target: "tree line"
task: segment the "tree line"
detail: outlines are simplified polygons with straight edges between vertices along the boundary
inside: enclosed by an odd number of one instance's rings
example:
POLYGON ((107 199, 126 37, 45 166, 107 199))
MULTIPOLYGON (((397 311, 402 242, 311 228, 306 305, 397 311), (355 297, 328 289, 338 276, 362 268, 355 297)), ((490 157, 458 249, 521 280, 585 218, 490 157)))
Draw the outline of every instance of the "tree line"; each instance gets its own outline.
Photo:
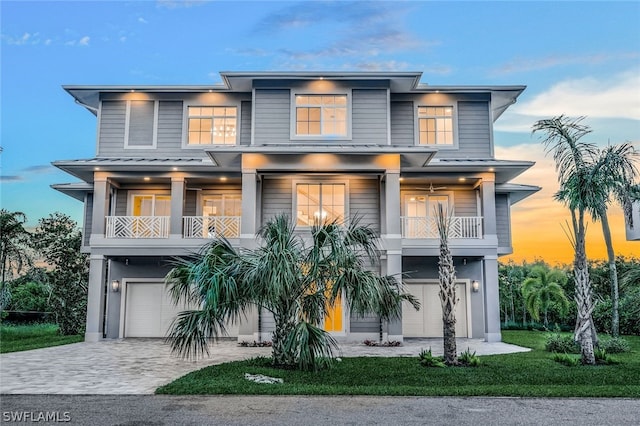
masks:
POLYGON ((28 312, 49 313, 58 325, 60 333, 64 335, 83 334, 85 326, 89 261, 88 255, 81 253, 82 236, 76 222, 67 215, 57 212, 39 220, 36 229, 30 230, 26 227, 27 217, 23 212, 11 212, 5 209, 0 209, 0 310, 3 321, 12 313, 23 313, 28 312))

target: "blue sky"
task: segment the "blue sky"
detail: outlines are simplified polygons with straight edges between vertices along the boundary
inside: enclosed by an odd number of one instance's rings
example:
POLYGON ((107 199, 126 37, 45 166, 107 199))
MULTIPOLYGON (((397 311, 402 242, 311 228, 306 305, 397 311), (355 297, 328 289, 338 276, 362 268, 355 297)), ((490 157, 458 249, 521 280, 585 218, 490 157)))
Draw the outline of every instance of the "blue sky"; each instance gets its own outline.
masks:
MULTIPOLYGON (((49 188, 50 184, 74 180, 51 166, 50 161, 94 157, 96 118, 77 104, 60 87, 64 84, 203 84, 219 82, 219 71, 288 70, 423 71, 423 82, 440 85, 526 84, 528 88, 519 99, 496 123, 497 154, 502 158, 533 159, 545 164, 524 181, 534 184, 554 183, 553 171, 529 129, 535 120, 560 114, 585 115, 594 132, 589 137, 596 143, 640 142, 640 2, 456 2, 321 2, 165 1, 156 1, 0 2, 1 26, 1 207, 26 213, 31 224, 54 211, 62 211, 80 220, 81 204, 49 188)), ((535 211, 535 204, 523 204, 522 210, 535 211)))

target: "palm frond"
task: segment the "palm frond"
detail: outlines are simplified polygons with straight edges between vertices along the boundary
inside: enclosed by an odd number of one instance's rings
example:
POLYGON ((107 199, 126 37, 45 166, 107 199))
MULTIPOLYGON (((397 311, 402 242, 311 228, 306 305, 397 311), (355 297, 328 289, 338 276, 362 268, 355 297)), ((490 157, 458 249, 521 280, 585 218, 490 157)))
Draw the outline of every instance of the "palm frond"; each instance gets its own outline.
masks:
POLYGON ((296 355, 297 363, 298 368, 304 371, 316 370, 330 366, 336 353, 338 352, 338 345, 334 338, 328 333, 320 328, 310 323, 304 321, 297 324, 286 338, 284 346, 285 350, 296 355))

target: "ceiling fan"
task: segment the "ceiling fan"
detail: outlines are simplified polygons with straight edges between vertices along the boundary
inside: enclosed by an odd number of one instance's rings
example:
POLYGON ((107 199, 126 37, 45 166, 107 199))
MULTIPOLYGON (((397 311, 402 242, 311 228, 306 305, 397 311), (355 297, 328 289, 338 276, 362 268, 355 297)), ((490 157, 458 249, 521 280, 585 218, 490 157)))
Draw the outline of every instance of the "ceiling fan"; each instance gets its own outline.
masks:
POLYGON ((428 188, 420 187, 415 188, 421 190, 426 190, 430 192, 430 193, 434 193, 436 191, 447 189, 447 187, 445 186, 440 186, 434 187, 432 182, 431 181, 428 188))

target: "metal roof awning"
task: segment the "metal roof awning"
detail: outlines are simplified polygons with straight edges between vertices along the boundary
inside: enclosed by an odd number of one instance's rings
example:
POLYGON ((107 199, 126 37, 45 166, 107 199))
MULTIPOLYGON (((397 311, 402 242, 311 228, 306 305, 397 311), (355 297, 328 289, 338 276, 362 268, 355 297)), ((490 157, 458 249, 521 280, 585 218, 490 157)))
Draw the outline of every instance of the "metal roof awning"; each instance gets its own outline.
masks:
POLYGON ((528 197, 541 190, 541 187, 537 186, 517 184, 506 183, 504 184, 496 185, 495 191, 502 194, 506 193, 510 194, 510 201, 512 205, 528 197))

